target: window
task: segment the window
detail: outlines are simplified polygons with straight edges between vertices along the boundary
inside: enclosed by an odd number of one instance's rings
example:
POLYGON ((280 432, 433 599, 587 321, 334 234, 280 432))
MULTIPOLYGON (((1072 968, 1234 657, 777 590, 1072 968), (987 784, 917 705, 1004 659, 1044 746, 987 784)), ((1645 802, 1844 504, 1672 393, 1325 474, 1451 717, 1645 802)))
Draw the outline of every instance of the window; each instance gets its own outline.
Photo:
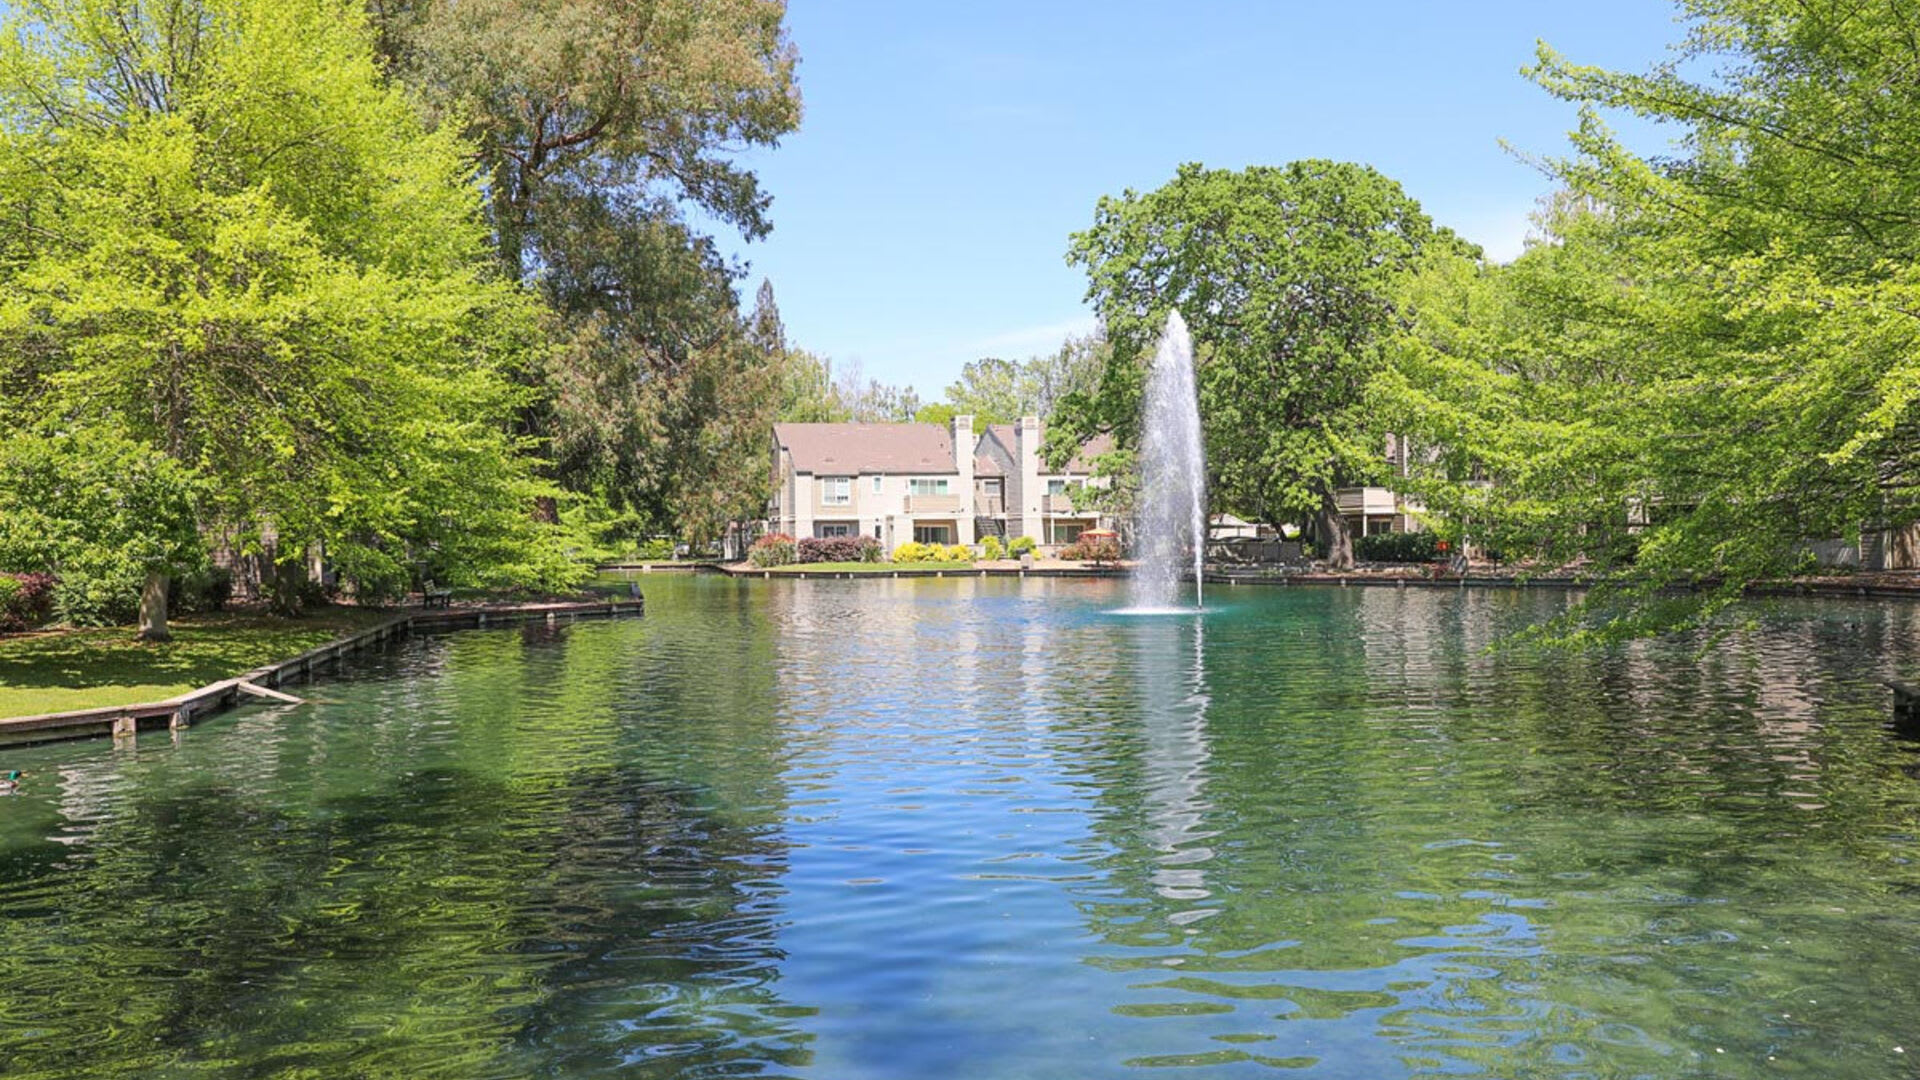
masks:
POLYGON ((914 496, 943 496, 949 494, 949 478, 914 478, 910 480, 910 494, 914 496))
POLYGON ((1047 494, 1057 496, 1066 494, 1069 481, 1059 478, 1047 480, 1047 494))
POLYGON ((997 498, 1003 494, 1003 481, 999 478, 989 478, 982 481, 983 493, 989 497, 997 498))
POLYGON ((848 505, 851 501, 852 481, 850 477, 820 477, 820 502, 824 505, 848 505))
POLYGON ((875 475, 871 477, 871 494, 878 495, 882 493, 883 476, 879 475, 875 475))
POLYGON ((948 545, 952 543, 951 527, 947 525, 914 525, 914 539, 916 543, 948 545))
POLYGON ((1068 545, 1076 542, 1081 532, 1088 527, 1080 523, 1056 523, 1051 526, 1051 534, 1050 543, 1057 545, 1068 545))
POLYGON ((850 537, 855 534, 855 524, 848 522, 821 522, 815 524, 815 534, 817 538, 829 538, 850 537))

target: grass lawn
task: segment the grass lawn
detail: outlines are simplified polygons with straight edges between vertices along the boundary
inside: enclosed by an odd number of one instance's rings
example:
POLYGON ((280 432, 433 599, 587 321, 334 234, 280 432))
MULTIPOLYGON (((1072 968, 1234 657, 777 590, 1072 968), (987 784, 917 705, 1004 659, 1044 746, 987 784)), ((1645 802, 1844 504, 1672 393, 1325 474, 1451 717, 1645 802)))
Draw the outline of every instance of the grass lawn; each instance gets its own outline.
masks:
POLYGON ((391 616, 388 612, 343 607, 323 609, 296 620, 256 614, 222 613, 186 616, 170 621, 173 641, 157 644, 139 642, 130 627, 57 631, 0 638, 0 718, 161 700, 299 653, 391 616))
POLYGON ((900 563, 882 562, 878 563, 860 562, 819 562, 768 568, 775 573, 816 572, 838 572, 891 574, 896 571, 971 569, 974 563, 969 562, 922 562, 900 563))

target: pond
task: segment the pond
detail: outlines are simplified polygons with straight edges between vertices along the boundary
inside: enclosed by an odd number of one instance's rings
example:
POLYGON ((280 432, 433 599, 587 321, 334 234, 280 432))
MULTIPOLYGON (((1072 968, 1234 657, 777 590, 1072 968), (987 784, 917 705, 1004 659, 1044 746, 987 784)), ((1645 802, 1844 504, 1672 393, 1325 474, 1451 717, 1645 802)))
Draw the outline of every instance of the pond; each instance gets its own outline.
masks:
POLYGON ((0 1072, 10 1077, 870 1077, 1911 1077, 1920 1041, 1920 757, 1884 730, 1887 676, 1920 655, 1920 607, 1864 601, 1780 604, 1724 642, 1666 641, 1580 655, 1489 652, 1486 646, 1566 603, 1555 591, 1223 588, 1207 617, 1121 618, 1113 582, 1069 580, 741 581, 654 575, 646 619, 419 637, 310 685, 313 704, 250 706, 181 734, 10 749, 0 766, 27 770, 23 793, 0 801, 0 1072))

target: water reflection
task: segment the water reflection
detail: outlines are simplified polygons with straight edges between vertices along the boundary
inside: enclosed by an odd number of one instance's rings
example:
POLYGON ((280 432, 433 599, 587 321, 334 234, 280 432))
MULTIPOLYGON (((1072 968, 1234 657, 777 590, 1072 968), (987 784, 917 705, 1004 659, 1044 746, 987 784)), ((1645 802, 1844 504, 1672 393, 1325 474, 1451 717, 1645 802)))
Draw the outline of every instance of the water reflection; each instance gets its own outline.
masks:
POLYGON ((1488 653, 1485 646, 1562 602, 1556 594, 1362 589, 1233 590, 1205 620, 1115 619, 1106 582, 941 580, 856 582, 651 581, 646 621, 422 639, 324 685, 328 705, 255 707, 182 737, 13 751, 35 781, 0 814, 0 1058, 7 1076, 1115 1076, 1167 1066, 1225 1078, 1284 1070, 1319 1077, 1905 1075, 1902 1032, 1920 1001, 1914 748, 1885 738, 1880 678, 1920 651, 1920 609, 1882 604, 1782 605, 1725 642, 1662 642, 1579 656, 1488 653))

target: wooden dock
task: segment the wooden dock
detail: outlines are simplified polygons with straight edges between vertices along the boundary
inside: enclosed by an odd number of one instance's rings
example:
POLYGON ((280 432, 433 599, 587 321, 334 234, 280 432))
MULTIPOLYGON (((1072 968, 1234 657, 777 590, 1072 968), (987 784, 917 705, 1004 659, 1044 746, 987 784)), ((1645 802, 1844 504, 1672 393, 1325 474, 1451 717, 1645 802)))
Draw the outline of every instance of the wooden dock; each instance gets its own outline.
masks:
POLYGON ((142 730, 161 728, 179 730, 199 719, 235 706, 244 696, 287 697, 272 692, 287 681, 308 677, 358 652, 381 647, 413 633, 640 615, 645 613, 644 600, 493 606, 404 613, 291 658, 213 683, 164 701, 0 719, 0 745, 100 736, 130 737, 142 730))

